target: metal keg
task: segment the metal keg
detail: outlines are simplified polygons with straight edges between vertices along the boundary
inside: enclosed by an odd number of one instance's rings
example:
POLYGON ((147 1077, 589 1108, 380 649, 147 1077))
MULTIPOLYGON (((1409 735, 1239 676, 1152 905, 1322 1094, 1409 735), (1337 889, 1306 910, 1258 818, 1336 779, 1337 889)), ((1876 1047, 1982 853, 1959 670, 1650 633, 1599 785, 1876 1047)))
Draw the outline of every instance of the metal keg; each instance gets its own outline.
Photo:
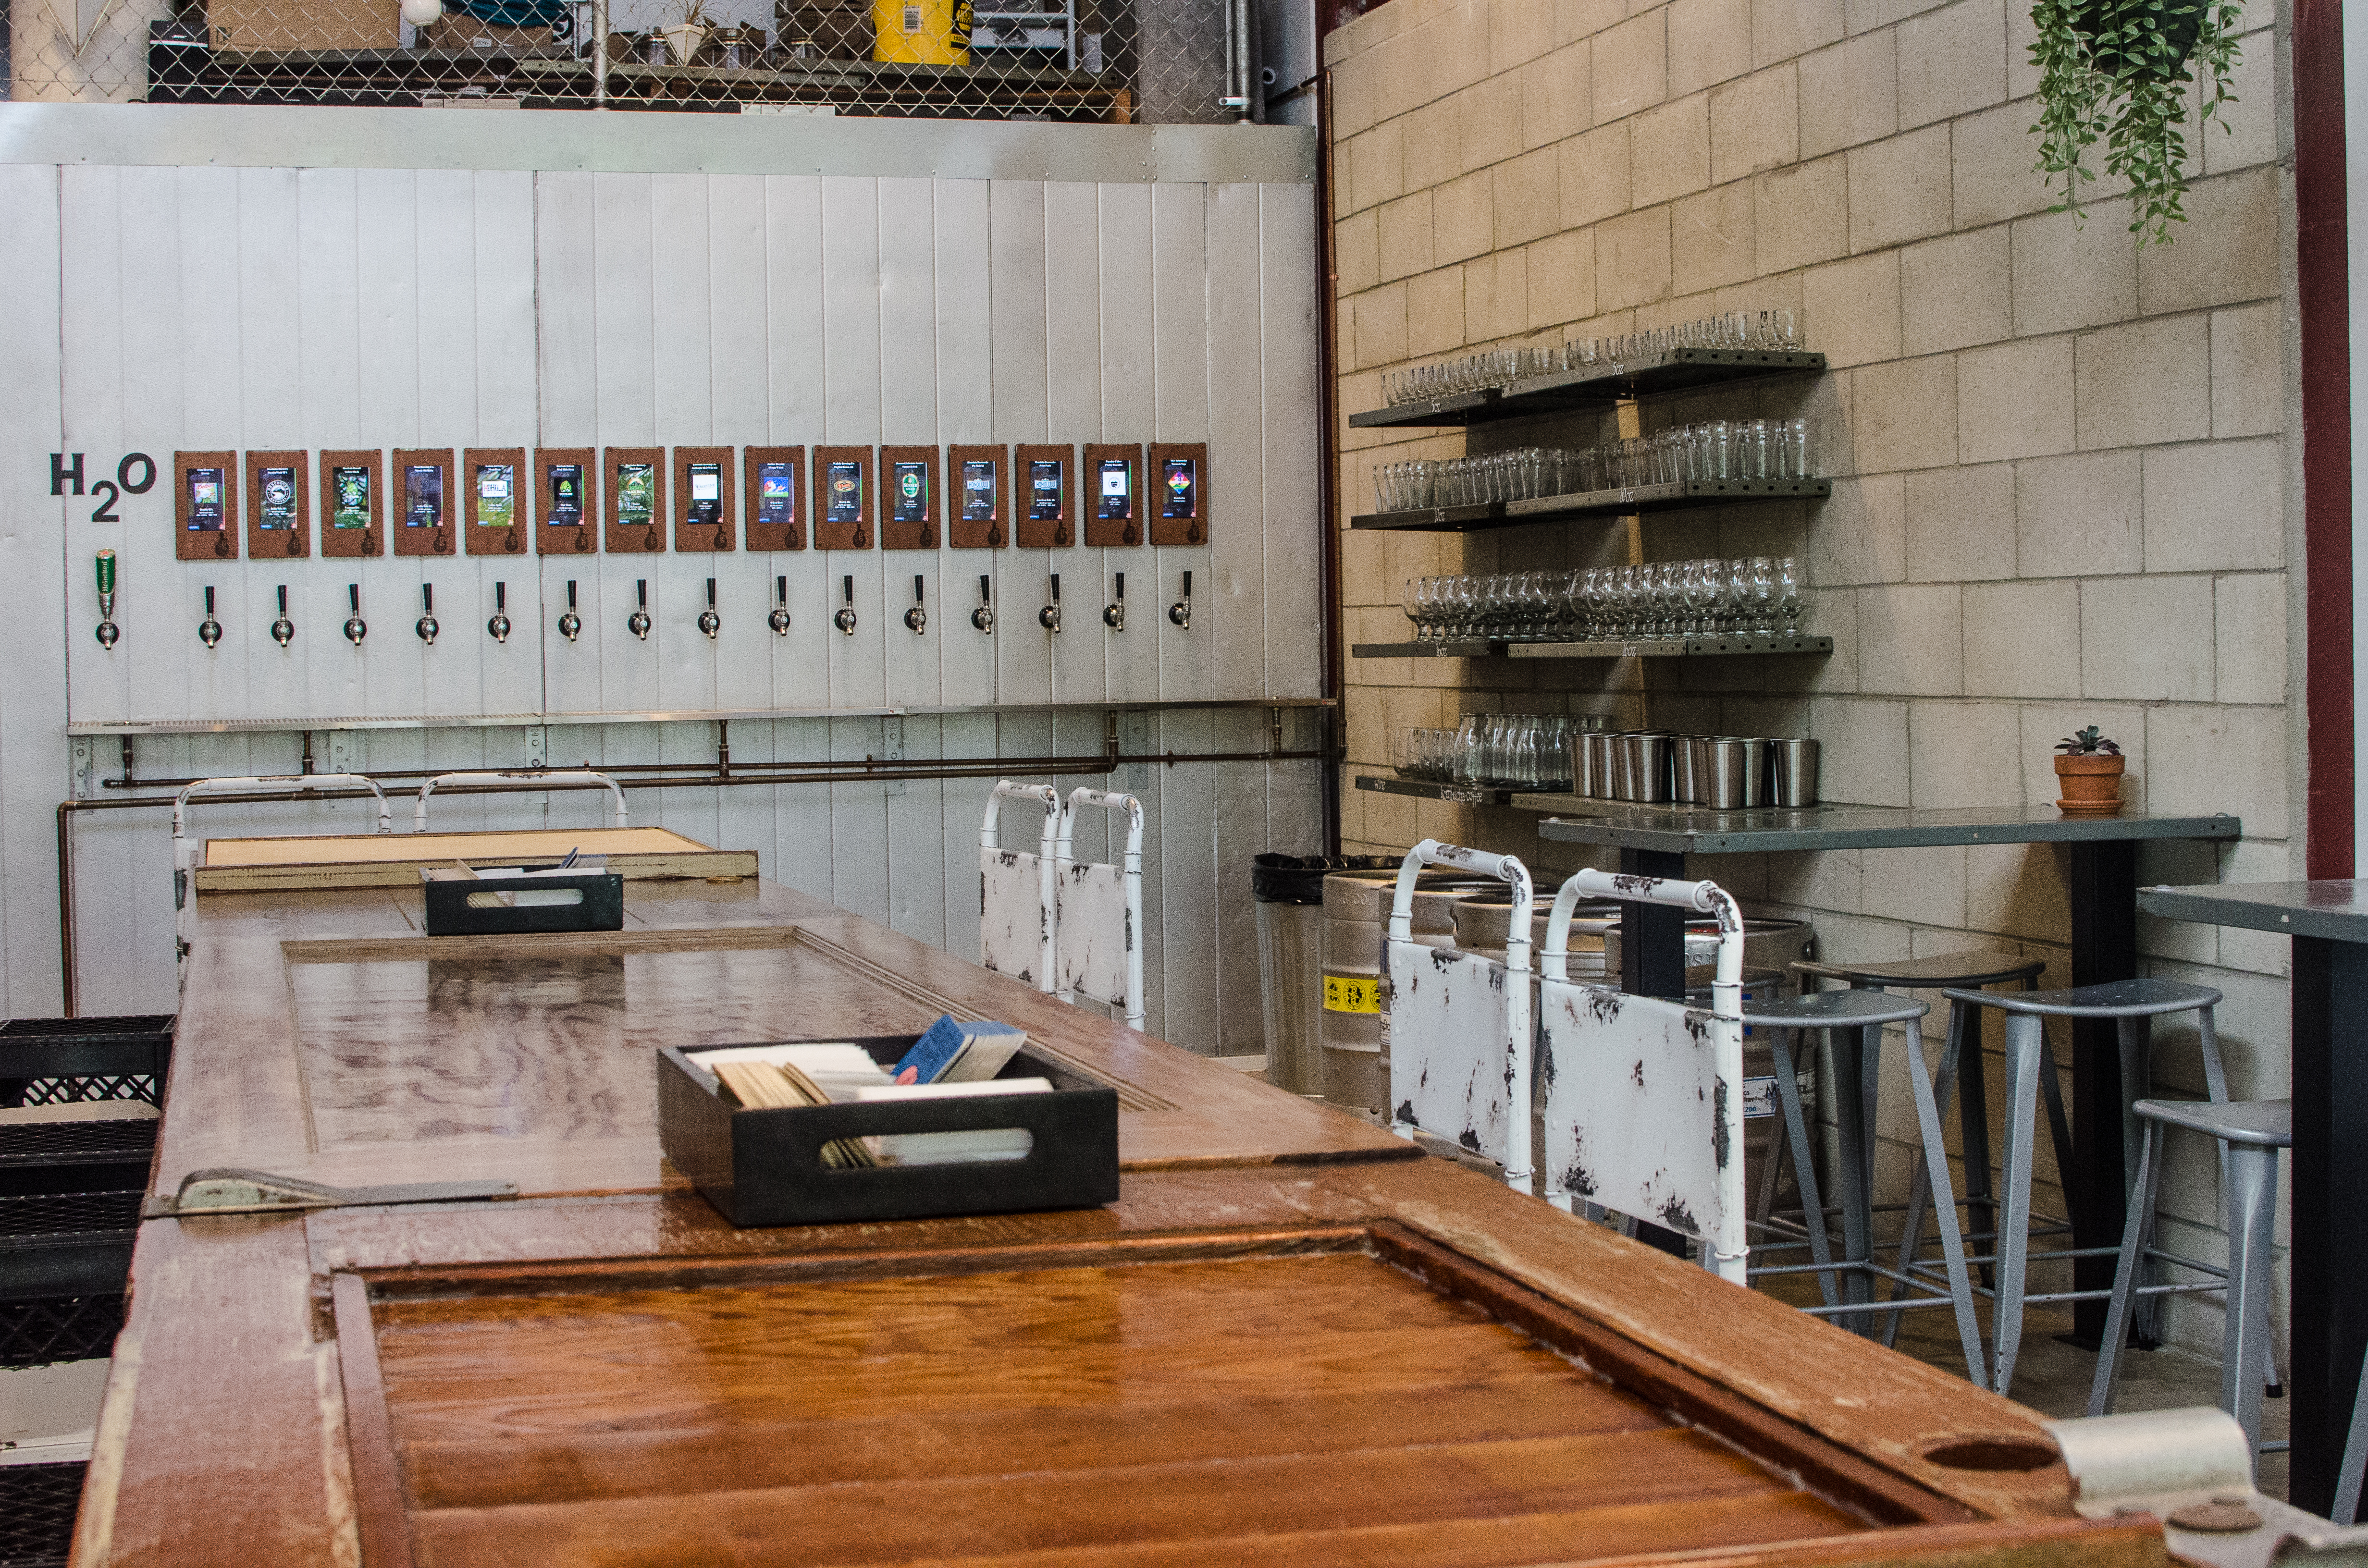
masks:
MULTIPOLYGON (((1743 1109, 1747 1192, 1755 1199, 1766 1165, 1784 1136, 1777 1092, 1775 1058, 1764 1033, 1746 1027, 1743 1043, 1743 1109)), ((1796 1037, 1794 1069, 1805 1121, 1815 1129, 1817 1103, 1817 1053, 1808 1037, 1796 1037)), ((1775 1001, 1786 994, 1788 971, 1747 964, 1741 976, 1744 1006, 1775 1001)), ((1690 966, 1686 977, 1688 1005, 1704 1008, 1712 1006, 1715 965, 1690 966)), ((1797 1188, 1796 1172, 1786 1193, 1797 1188)))
MULTIPOLYGON (((1388 1001, 1383 953, 1397 874, 1395 870, 1334 873, 1325 879, 1325 922, 1322 947, 1323 1006, 1317 1028, 1323 1063, 1323 1094, 1327 1102, 1379 1120, 1383 1117, 1390 1076, 1382 1023, 1388 1001)), ((1411 915, 1413 939, 1434 948, 1454 946, 1453 905, 1464 896, 1505 889, 1503 881, 1433 867, 1418 874, 1411 915)))
MULTIPOLYGON (((1807 920, 1747 917, 1745 923, 1744 963, 1749 967, 1788 971, 1790 964, 1813 956, 1814 926, 1807 920)), ((1719 935, 1714 920, 1691 919, 1686 925, 1684 943, 1685 961, 1689 968, 1714 963, 1719 935)), ((1604 938, 1606 971, 1616 981, 1621 971, 1621 939, 1616 922, 1604 938)))

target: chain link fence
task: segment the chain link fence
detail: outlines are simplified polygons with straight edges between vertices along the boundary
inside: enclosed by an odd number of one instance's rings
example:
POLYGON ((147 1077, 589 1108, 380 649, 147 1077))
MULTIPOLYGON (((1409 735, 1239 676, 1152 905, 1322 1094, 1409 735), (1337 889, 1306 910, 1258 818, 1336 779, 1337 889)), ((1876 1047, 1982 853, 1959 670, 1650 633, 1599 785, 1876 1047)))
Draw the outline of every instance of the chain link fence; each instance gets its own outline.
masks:
POLYGON ((1228 103, 1228 67, 1255 45, 1254 10, 1234 0, 0 0, 6 6, 6 96, 16 100, 699 110, 1146 123, 1220 122, 1241 117, 1228 103))

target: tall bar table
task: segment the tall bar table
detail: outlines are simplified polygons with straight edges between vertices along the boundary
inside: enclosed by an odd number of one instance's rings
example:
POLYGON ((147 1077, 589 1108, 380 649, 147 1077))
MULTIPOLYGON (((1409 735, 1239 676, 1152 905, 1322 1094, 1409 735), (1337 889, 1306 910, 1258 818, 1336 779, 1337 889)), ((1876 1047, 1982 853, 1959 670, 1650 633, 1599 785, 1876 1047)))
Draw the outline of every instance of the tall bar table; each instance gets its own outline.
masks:
MULTIPOLYGON (((2067 846, 2073 985, 2133 978, 2137 973, 2135 858, 2137 842, 2146 839, 2233 840, 2241 835, 2241 821, 2233 815, 2170 816, 2128 812, 2108 818, 2066 818, 2051 806, 1933 810, 1835 803, 1810 808, 1722 812, 1681 806, 1634 804, 1572 796, 1520 795, 1514 806, 1552 812, 1537 829, 1544 840, 1617 846, 1622 873, 1683 879, 1688 855, 2060 842, 2067 846)), ((2108 1022, 2074 1021, 2073 1168, 2065 1177, 2076 1247, 2114 1247, 2120 1240, 2126 1203, 2118 1046, 2108 1022)), ((1622 985, 1631 993, 1675 998, 1683 995, 1682 916, 1674 910, 1627 905, 1622 915, 1622 985)), ((2074 1342, 2093 1349, 2102 1336, 2105 1301, 2075 1302, 2074 1342)), ((2105 1256, 2075 1259, 2076 1289, 2110 1290, 2114 1259, 2105 1256)), ((1842 1134, 1849 1140, 1862 1110, 1850 1096, 1841 1096, 1842 1134)))
POLYGON ((2368 1228, 2368 880, 2148 888, 2138 894, 2138 907, 2161 917, 2291 935, 2291 1094, 2294 1109, 2291 1211, 2291 1502, 2322 1515, 2329 1508, 2368 1338, 2368 1294, 2358 1256, 2368 1228))

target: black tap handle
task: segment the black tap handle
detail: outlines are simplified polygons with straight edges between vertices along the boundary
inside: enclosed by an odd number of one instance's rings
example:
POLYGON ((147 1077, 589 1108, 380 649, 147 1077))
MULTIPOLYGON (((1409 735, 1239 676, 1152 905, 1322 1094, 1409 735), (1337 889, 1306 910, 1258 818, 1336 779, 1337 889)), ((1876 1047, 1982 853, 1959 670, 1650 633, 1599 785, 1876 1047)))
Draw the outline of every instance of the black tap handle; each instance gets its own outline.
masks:
POLYGON ((1115 574, 1116 592, 1115 597, 1118 600, 1122 601, 1124 597, 1124 574, 1121 572, 1115 574))
POLYGON ((350 614, 359 617, 359 588, 358 584, 348 584, 350 614))
POLYGON ((714 608, 716 601, 716 579, 709 577, 706 581, 706 593, 708 605, 711 609, 714 608))
POLYGON ((577 585, 576 580, 568 580, 566 585, 567 592, 567 606, 572 610, 577 608, 577 585))
POLYGON ((786 575, 777 575, 777 603, 785 604, 787 597, 786 585, 786 575))
POLYGON ((1183 574, 1183 597, 1189 599, 1192 594, 1192 573, 1187 569, 1183 574))
POLYGON ((645 610, 647 599, 647 584, 645 579, 637 580, 637 608, 641 608, 645 610))
POLYGON ((852 574, 843 575, 843 593, 844 602, 850 607, 852 603, 852 574))
POLYGON ((422 586, 423 597, 423 612, 427 615, 433 616, 433 590, 432 584, 423 583, 422 586))
POLYGON ((497 611, 506 612, 506 581, 497 581, 495 585, 496 595, 496 606, 497 611))
POLYGON ((924 576, 916 574, 914 578, 914 586, 916 604, 919 604, 923 601, 924 576))
POLYGON ((990 587, 990 577, 983 574, 979 578, 982 604, 991 603, 990 587))
POLYGON ((1060 601, 1060 577, 1058 574, 1053 574, 1051 577, 1051 591, 1053 602, 1056 604, 1060 601))
POLYGON ((213 617, 215 610, 215 589, 211 585, 207 585, 204 589, 205 611, 208 618, 213 617))
POLYGON ((284 619, 287 613, 287 588, 285 585, 281 585, 277 587, 279 616, 284 619))

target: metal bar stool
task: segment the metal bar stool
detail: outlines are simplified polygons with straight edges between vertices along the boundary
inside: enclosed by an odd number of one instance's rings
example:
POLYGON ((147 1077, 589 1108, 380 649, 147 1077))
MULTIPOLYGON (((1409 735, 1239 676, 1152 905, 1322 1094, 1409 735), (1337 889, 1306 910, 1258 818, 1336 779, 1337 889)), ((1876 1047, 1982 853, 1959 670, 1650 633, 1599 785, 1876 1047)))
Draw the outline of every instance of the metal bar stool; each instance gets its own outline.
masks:
POLYGON ((2265 1359, 2277 1190, 2277 1151, 2293 1143, 2290 1100, 2203 1103, 2141 1098, 2131 1108, 2145 1128, 2088 1415, 2109 1414, 2135 1297, 2214 1290, 2226 1291, 2220 1407, 2238 1422, 2256 1453, 2260 1451, 2262 1381, 2258 1373, 2265 1359), (2223 1199, 2227 1218, 2228 1264, 2224 1267, 2175 1255, 2154 1244, 2153 1234, 2167 1128, 2192 1130, 2217 1140, 2222 1156, 2223 1199), (2214 1281, 2141 1286, 2136 1282, 2149 1258, 2208 1276, 2214 1281))
POLYGON ((1913 1305, 1950 1303, 1954 1311, 1970 1378, 1980 1381, 1982 1350, 1932 1079, 1924 1072, 1920 1021, 1930 1010, 1923 1001, 1851 988, 1744 1004, 1740 1015, 1746 1027, 1766 1032, 1774 1061, 1777 1096, 1807 1217, 1825 1213, 1799 1090, 1793 1041, 1801 1030, 1823 1030, 1845 1082, 1857 1082, 1864 1042, 1890 1023, 1904 1024, 1910 1055, 1909 1078, 1923 1149, 1939 1199, 1936 1207, 1948 1284, 1944 1291, 1922 1276, 1884 1267, 1873 1260, 1868 1198, 1872 1177, 1871 1140, 1861 1135, 1850 1096, 1841 1096, 1844 1129, 1839 1165, 1845 1257, 1837 1261, 1823 1221, 1806 1224, 1804 1241, 1815 1261, 1807 1265, 1772 1266, 1749 1270, 1752 1277, 1815 1272, 1825 1304, 1805 1310, 1815 1316, 1847 1317, 1913 1305), (1869 1287, 1879 1277, 1896 1287, 1892 1301, 1876 1302, 1870 1289, 1837 1291, 1837 1277, 1869 1287))
MULTIPOLYGON (((1951 1001, 1944 1049, 1936 1079, 1936 1104, 1944 1119, 1957 1096, 1963 1169, 1961 1203, 1966 1210, 1963 1240, 1971 1244, 1988 1240, 1996 1233, 1998 1204, 1992 1191, 1987 1092, 1981 1051, 1982 1018, 1961 1002, 1951 1001)), ((2025 992, 2034 989, 2045 962, 2012 952, 1970 951, 1903 960, 1860 963, 1801 960, 1792 966, 1805 989, 1816 981, 1838 980, 1860 990, 1979 988, 2014 982, 2025 992)), ((1897 1267, 1907 1271, 1921 1251, 1925 1207, 1930 1196, 1926 1157, 1920 1149, 1915 1154, 1897 1267)), ((1862 1157, 1871 1165, 1875 1125, 1876 1041, 1869 1040, 1862 1055, 1855 1118, 1867 1148, 1862 1157)), ((2059 1169, 2069 1162, 2068 1127, 2053 1074, 2042 1075, 2059 1169)), ((1887 1346, 1895 1343, 1900 1319, 1895 1312, 1886 1318, 1880 1337, 1887 1346)), ((1990 1284, 1987 1267, 1983 1268, 1983 1284, 1990 1284)))
MULTIPOLYGON (((2030 1298, 2025 1291, 2030 1249, 2034 1114, 2044 1063, 2053 1078, 2053 1061, 2043 1025, 2048 1016, 2115 1020, 2119 1038, 2126 1176, 2135 1180, 2138 1138, 2133 1106, 2149 1085, 2148 1020, 2159 1015, 2196 1012, 2211 1101, 2224 1105, 2227 1096, 2212 1012, 2223 994, 2210 987, 2146 977, 2069 989, 2002 994, 1950 988, 1944 994, 1969 1006, 1996 1008, 2006 1014, 2006 1074, 2009 1101, 2004 1119, 2004 1211, 1991 1259, 1997 1266, 1996 1287, 1980 1290, 1993 1301, 1991 1388, 2001 1395, 2009 1392, 2019 1351, 2024 1308, 2029 1301, 2060 1302, 2105 1297, 2110 1291, 2075 1290, 2030 1298)), ((2117 1248, 2060 1248, 2037 1255, 2043 1260, 2108 1255, 2117 1248)), ((1919 1262, 1904 1272, 1927 1276, 1932 1266, 1919 1262)))

